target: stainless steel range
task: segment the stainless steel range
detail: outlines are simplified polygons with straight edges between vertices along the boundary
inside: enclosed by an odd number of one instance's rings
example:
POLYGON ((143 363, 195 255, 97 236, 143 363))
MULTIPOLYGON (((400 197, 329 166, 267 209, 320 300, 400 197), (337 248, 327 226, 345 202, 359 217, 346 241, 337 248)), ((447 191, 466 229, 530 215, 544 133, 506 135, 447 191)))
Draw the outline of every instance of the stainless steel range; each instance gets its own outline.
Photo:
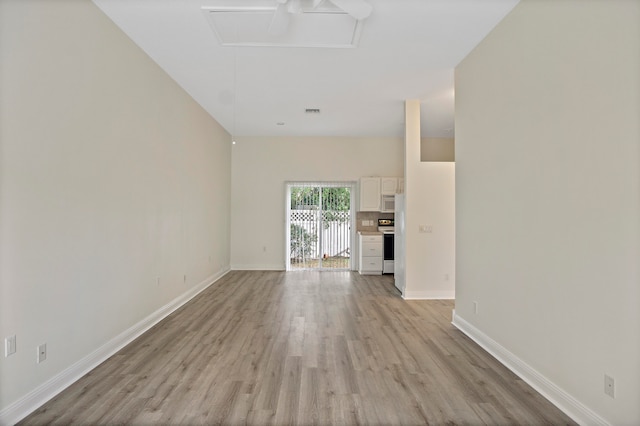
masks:
POLYGON ((394 235, 395 231, 394 224, 394 219, 378 219, 378 231, 383 234, 383 274, 389 273, 394 274, 394 235))

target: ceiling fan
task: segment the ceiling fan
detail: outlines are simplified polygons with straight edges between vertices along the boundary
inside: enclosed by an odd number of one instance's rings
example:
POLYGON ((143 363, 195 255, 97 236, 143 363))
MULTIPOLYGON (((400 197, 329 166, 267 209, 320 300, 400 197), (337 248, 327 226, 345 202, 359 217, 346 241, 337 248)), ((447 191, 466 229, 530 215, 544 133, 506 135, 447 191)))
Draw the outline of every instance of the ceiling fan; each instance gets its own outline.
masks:
POLYGON ((372 11, 372 6, 365 0, 276 0, 277 4, 268 31, 272 35, 279 35, 285 33, 288 28, 292 14, 313 12, 318 11, 320 6, 324 3, 328 3, 357 20, 362 20, 368 17, 372 11))

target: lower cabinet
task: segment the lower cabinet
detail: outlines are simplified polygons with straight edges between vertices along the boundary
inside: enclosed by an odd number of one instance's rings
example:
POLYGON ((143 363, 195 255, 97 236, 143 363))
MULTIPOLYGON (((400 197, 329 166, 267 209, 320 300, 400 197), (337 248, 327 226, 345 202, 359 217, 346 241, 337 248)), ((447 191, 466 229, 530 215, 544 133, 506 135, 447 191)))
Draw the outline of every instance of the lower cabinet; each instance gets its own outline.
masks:
POLYGON ((359 248, 359 273, 362 274, 381 275, 383 270, 383 235, 364 235, 358 234, 359 248))

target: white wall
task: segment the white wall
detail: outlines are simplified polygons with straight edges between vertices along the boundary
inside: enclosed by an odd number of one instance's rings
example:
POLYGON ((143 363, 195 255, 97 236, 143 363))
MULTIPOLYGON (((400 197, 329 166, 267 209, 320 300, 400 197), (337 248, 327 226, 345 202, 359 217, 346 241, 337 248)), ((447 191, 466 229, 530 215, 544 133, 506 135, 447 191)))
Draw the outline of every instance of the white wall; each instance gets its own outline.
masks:
POLYGON ((10 422, 16 404, 114 338, 183 294, 210 282, 229 268, 231 143, 229 135, 89 1, 4 1, 0 2, 0 180, 0 338, 17 335, 17 353, 9 357, 0 356, 0 423, 10 422), (48 360, 36 364, 36 345, 47 342, 48 360))
POLYGON ((285 182, 293 180, 306 181, 356 181, 363 176, 403 176, 403 157, 402 138, 344 138, 292 137, 280 138, 236 137, 237 144, 233 146, 232 189, 232 225, 231 264, 233 269, 269 269, 284 270, 285 264, 285 182))
POLYGON ((420 105, 418 100, 407 100, 406 104, 405 158, 405 253, 405 285, 403 297, 407 299, 451 299, 455 297, 455 162, 421 162, 421 152, 420 105), (430 227, 431 232, 420 232, 420 226, 430 227))
POLYGON ((618 425, 640 424, 640 234, 639 230, 640 206, 640 2, 633 0, 594 1, 564 0, 550 2, 523 0, 456 69, 456 150, 457 268, 456 313, 477 336, 488 338, 537 374, 545 390, 581 422, 591 424, 602 421, 618 425), (616 378, 615 400, 603 393, 603 374, 616 378), (473 301, 479 302, 478 314, 474 314, 473 301))

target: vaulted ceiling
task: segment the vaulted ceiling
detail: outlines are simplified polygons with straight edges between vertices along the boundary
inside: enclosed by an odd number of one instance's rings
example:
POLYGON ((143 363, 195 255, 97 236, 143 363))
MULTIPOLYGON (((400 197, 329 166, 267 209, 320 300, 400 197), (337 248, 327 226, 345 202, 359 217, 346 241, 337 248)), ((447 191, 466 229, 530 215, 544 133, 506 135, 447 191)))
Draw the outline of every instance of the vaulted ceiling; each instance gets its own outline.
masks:
POLYGON ((342 0, 336 3, 326 0, 313 8, 312 0, 93 0, 95 4, 230 133, 237 136, 332 136, 381 137, 402 136, 404 131, 404 99, 419 99, 421 103, 421 124, 423 137, 454 137, 454 68, 516 4, 519 0, 342 0), (365 19, 357 20, 336 5, 350 1, 360 5, 365 1, 371 6, 371 12, 365 19), (321 110, 313 113, 305 112, 308 108, 321 110), (342 47, 349 42, 356 47, 342 47), (318 47, 332 44, 340 47, 318 47))

